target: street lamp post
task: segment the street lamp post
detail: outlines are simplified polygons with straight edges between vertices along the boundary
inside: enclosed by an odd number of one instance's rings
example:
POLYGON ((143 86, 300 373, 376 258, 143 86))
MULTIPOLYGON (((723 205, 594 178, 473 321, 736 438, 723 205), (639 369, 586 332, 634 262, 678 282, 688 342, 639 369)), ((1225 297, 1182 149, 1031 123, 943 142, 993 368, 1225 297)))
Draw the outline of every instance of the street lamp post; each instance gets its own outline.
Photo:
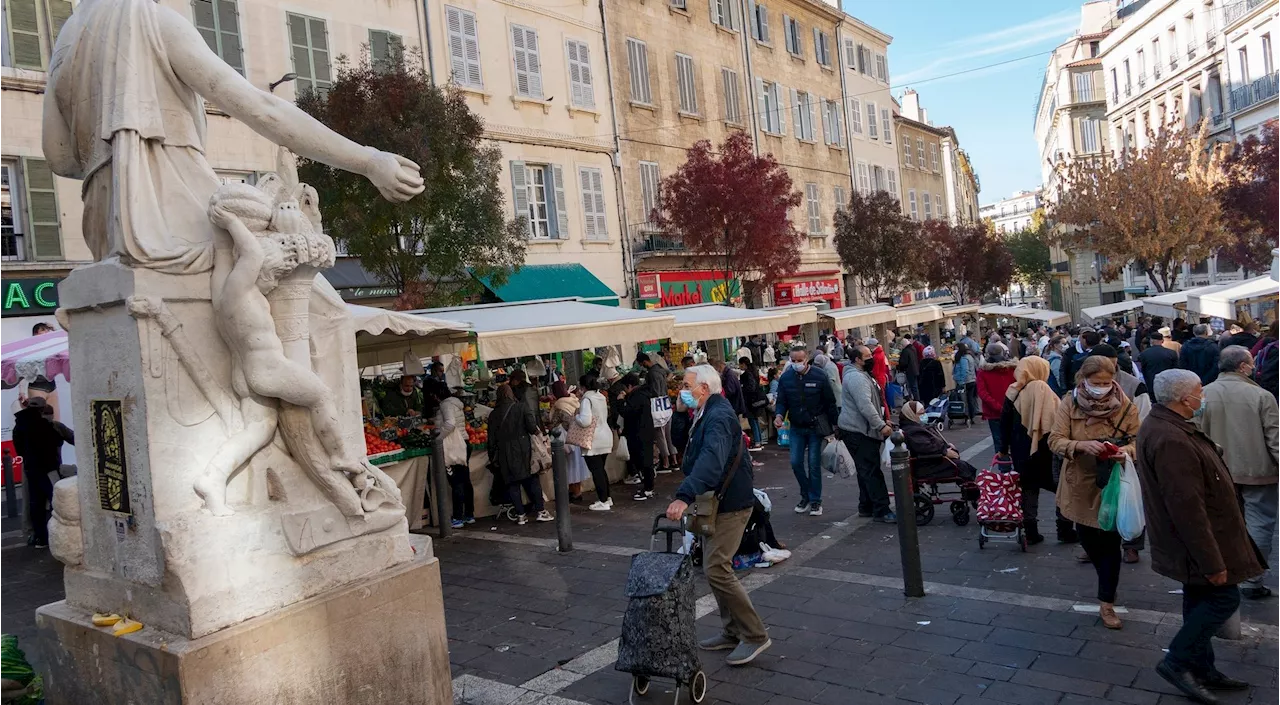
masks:
POLYGON ((280 85, 284 83, 296 80, 298 77, 295 72, 288 72, 275 81, 269 84, 269 92, 274 93, 274 90, 280 85))

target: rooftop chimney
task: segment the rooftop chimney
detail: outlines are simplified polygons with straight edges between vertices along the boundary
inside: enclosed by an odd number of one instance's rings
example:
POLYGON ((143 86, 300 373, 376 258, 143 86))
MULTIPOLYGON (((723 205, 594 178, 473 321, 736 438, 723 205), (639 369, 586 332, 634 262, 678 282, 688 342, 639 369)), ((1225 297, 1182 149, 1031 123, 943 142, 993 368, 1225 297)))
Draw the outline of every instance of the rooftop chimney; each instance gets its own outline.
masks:
POLYGON ((904 117, 919 122, 923 122, 922 113, 919 102, 918 94, 913 89, 907 89, 902 96, 900 114, 904 117))

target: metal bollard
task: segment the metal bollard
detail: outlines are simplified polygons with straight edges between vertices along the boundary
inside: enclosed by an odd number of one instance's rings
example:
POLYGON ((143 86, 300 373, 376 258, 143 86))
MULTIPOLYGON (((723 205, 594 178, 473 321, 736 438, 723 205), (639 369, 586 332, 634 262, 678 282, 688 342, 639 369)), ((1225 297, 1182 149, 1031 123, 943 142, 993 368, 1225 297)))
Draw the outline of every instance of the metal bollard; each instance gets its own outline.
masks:
POLYGON ((442 434, 437 430, 432 430, 432 451, 430 467, 431 471, 432 489, 435 499, 436 514, 438 525, 438 537, 442 539, 448 538, 452 530, 449 512, 449 501, 446 496, 449 491, 449 484, 447 478, 442 434))
POLYGON ((558 542, 558 551, 567 552, 572 550, 572 541, 570 519, 570 499, 567 478, 567 452, 565 448, 563 431, 553 430, 551 434, 551 448, 555 506, 556 510, 555 519, 558 542))
POLYGON ((13 458, 6 452, 3 458, 3 477, 4 493, 6 508, 6 516, 11 519, 19 516, 14 483, 14 474, 13 470, 14 462, 13 458))
POLYGON ((909 461, 909 453, 904 444, 904 437, 900 431, 895 431, 891 437, 894 447, 891 451, 892 471, 895 495, 895 510, 897 518, 898 535, 904 584, 904 594, 910 597, 923 597, 925 593, 924 589, 914 502, 914 492, 909 461))

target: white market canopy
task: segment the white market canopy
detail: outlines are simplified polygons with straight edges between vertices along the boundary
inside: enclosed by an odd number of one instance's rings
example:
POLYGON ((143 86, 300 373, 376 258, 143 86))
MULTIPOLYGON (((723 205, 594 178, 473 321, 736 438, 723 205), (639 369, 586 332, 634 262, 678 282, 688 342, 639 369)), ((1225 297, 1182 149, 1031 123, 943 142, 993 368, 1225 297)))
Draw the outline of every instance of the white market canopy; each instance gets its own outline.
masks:
POLYGON ((464 342, 469 326, 465 323, 347 303, 346 308, 352 319, 355 334, 358 364, 362 367, 402 362, 406 351, 411 350, 423 357, 454 351, 454 342, 464 342))
POLYGON ((1243 302, 1268 296, 1276 297, 1279 284, 1267 274, 1253 279, 1213 287, 1190 294, 1186 302, 1186 308, 1203 316, 1218 317, 1225 319, 1237 319, 1237 302, 1243 302))
POLYGON ((671 334, 638 339, 643 340, 667 337, 676 342, 688 342, 714 340, 770 333, 784 330, 790 326, 791 314, 783 311, 762 309, 746 309, 714 304, 674 307, 665 307, 658 310, 675 317, 674 330, 671 334))
POLYGON ((901 327, 933 322, 947 317, 942 307, 934 304, 919 304, 902 308, 895 308, 895 315, 896 325, 901 327))
POLYGON ((1000 317, 1009 317, 1041 321, 1051 326, 1055 326, 1071 322, 1071 317, 1069 313, 1045 309, 1039 309, 1026 306, 1016 306, 1012 307, 995 305, 985 305, 978 309, 979 314, 1000 317))
POLYGON ((869 326, 896 321, 897 312, 894 307, 883 304, 868 304, 864 305, 826 310, 821 312, 820 316, 831 323, 833 330, 844 330, 857 327, 869 326))
POLYGON ((1082 315, 1088 319, 1095 320, 1106 318, 1143 307, 1142 301, 1137 299, 1085 308, 1081 309, 1082 315))
POLYGON ((815 323, 819 317, 817 305, 805 303, 806 304, 793 304, 781 306, 767 307, 763 310, 779 313, 785 313, 789 318, 789 323, 788 327, 797 326, 815 323))
POLYGON ((550 299, 543 300, 415 311, 411 313, 451 322, 474 335, 481 359, 492 360, 540 355, 673 337, 674 316, 664 310, 637 310, 584 302, 579 299, 550 299))
POLYGON ((1208 285, 1175 292, 1168 292, 1155 296, 1141 299, 1143 313, 1148 315, 1165 317, 1171 319, 1177 317, 1181 310, 1185 309, 1189 296, 1202 292, 1217 289, 1220 285, 1208 285))
POLYGON ((978 313, 981 307, 980 304, 951 304, 942 306, 944 315, 949 318, 962 315, 978 313))

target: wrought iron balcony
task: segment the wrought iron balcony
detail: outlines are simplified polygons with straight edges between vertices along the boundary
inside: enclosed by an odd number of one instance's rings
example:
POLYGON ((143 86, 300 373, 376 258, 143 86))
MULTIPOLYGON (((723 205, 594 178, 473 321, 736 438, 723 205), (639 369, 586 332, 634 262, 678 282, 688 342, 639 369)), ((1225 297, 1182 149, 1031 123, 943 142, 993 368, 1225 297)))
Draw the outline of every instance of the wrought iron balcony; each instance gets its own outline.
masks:
POLYGON ((1160 79, 1162 74, 1162 68, 1157 64, 1153 69, 1153 75, 1156 80, 1160 79))
POLYGON ((1263 4, 1267 0, 1242 0, 1223 7, 1224 19, 1224 27, 1229 26, 1243 17, 1257 7, 1263 4))
POLYGON ((1194 44, 1189 44, 1186 49, 1188 62, 1195 59, 1197 51, 1197 46, 1194 44))
POLYGON ((1176 71, 1178 67, 1179 61, 1175 51, 1175 53, 1169 57, 1169 69, 1171 73, 1176 71))
POLYGON ((1215 28, 1210 28, 1210 29, 1206 36, 1206 41, 1205 43, 1206 49, 1212 51, 1216 47, 1217 37, 1215 28))
POLYGON ((648 233, 640 232, 634 243, 634 250, 637 254, 646 253, 652 254, 684 252, 688 250, 683 242, 673 238, 667 237, 660 233, 648 233))
POLYGON ((1274 99, 1280 91, 1280 73, 1274 71, 1273 73, 1232 89, 1230 93, 1231 112, 1238 112, 1265 100, 1274 99))

